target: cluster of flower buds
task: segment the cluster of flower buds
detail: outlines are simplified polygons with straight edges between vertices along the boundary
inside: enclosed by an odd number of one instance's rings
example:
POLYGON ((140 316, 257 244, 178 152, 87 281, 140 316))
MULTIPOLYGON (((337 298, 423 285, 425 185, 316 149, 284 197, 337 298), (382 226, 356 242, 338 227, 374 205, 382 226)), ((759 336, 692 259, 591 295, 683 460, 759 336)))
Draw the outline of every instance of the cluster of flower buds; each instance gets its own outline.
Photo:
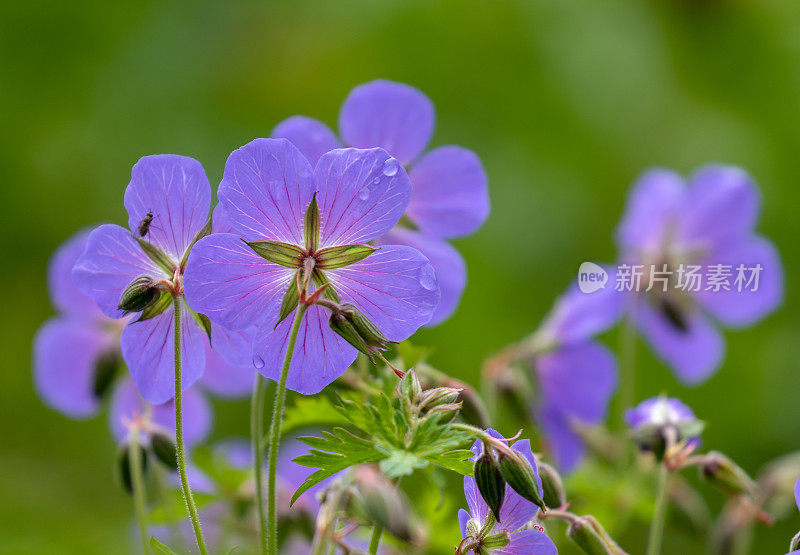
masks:
POLYGON ((732 496, 743 495, 754 496, 756 492, 756 484, 750 476, 737 464, 724 454, 714 451, 703 456, 699 465, 701 477, 722 492, 732 496))
POLYGON ((445 420, 454 418, 462 408, 462 402, 458 400, 462 390, 457 388, 445 387, 437 387, 423 390, 419 378, 414 370, 408 370, 400 381, 397 387, 401 405, 401 409, 408 422, 419 422, 436 414, 445 420))

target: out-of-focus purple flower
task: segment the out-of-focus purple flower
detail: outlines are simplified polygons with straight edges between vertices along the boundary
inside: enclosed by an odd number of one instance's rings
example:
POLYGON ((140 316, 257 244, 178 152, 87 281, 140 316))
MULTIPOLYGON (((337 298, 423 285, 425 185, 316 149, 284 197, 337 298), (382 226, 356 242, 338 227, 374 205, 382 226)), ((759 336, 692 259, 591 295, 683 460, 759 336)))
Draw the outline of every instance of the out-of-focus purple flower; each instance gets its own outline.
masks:
MULTIPOLYGON (((686 384, 698 384, 707 380, 720 364, 724 354, 724 340, 715 323, 730 327, 744 327, 759 321, 779 306, 783 299, 783 268, 778 254, 771 242, 755 233, 755 226, 760 208, 760 194, 751 177, 739 168, 724 166, 707 166, 698 171, 686 182, 676 173, 665 170, 652 170, 645 173, 633 187, 623 217, 617 230, 617 240, 621 262, 632 267, 640 264, 641 280, 640 293, 631 300, 629 309, 639 329, 659 357, 673 369, 679 379, 686 384)), ((632 275, 624 288, 636 290, 634 270, 626 271, 632 275)))
POLYGON ((642 449, 655 452, 659 458, 665 447, 669 445, 667 438, 671 435, 672 441, 676 443, 685 440, 688 447, 695 449, 701 444, 700 433, 704 425, 696 417, 693 411, 678 399, 661 396, 643 401, 635 407, 626 410, 625 420, 631 431, 634 439, 642 449))
MULTIPOLYGON (((190 305, 227 329, 235 331, 257 326, 252 353, 253 364, 265 377, 278 380, 293 318, 279 319, 281 301, 289 287, 295 287, 297 273, 306 264, 319 265, 319 252, 328 247, 370 242, 384 234, 398 221, 409 201, 411 186, 404 169, 382 149, 363 150, 349 149, 331 151, 321 157, 315 169, 292 143, 284 139, 257 139, 230 154, 218 194, 226 218, 235 233, 219 233, 203 238, 193 247, 185 277, 186 298, 190 305), (299 252, 296 266, 289 267, 265 260, 244 242, 266 240, 283 242, 299 252), (315 193, 321 220, 317 249, 305 247, 303 217, 315 193)), ((440 297, 434 271, 427 259, 415 249, 404 246, 384 246, 358 262, 342 267, 314 271, 315 279, 326 279, 339 299, 358 308, 391 342, 404 340, 430 319, 440 297)), ((316 304, 308 308, 301 324, 286 386, 303 394, 315 394, 342 374, 355 358, 358 351, 328 326, 329 309, 316 304)))
POLYGON ((614 326, 621 314, 621 297, 611 288, 601 289, 589 294, 580 291, 577 285, 572 285, 559 300, 529 341, 533 352, 532 363, 540 388, 538 415, 559 467, 564 472, 570 472, 580 463, 584 454, 583 442, 575 429, 576 425, 595 425, 605 420, 609 403, 617 387, 617 365, 614 353, 592 337, 614 326))
MULTIPOLYGON (((399 226, 385 235, 378 243, 408 245, 420 251, 431 261, 440 284, 442 299, 428 325, 436 325, 450 316, 456 307, 466 284, 466 268, 460 254, 444 240, 466 236, 477 230, 489 215, 489 202, 486 175, 480 160, 472 151, 456 146, 442 146, 422 154, 432 136, 435 118, 433 105, 429 98, 417 89, 408 85, 384 80, 376 80, 354 87, 342 106, 339 117, 339 129, 345 145, 358 148, 383 148, 408 168, 413 189, 410 201, 399 226)), ((294 116, 277 125, 270 136, 291 140, 313 164, 326 152, 343 144, 323 122, 303 116, 294 116)))
POLYGON ((96 413, 100 404, 100 398, 115 367, 120 363, 119 338, 124 321, 113 320, 102 313, 91 299, 80 292, 73 284, 71 274, 73 265, 84 249, 91 230, 85 230, 75 234, 60 247, 51 258, 48 271, 48 285, 52 302, 59 314, 46 322, 38 331, 34 340, 33 359, 34 383, 39 396, 51 407, 72 418, 86 418, 96 413))
MULTIPOLYGON (((130 231, 116 225, 103 225, 94 230, 88 240, 86 248, 74 267, 73 280, 80 290, 94 300, 105 315, 111 318, 121 318, 125 312, 118 307, 124 290, 138 277, 149 276, 173 295, 182 294, 182 275, 186 268, 186 257, 193 242, 206 224, 210 207, 210 187, 202 166, 195 159, 174 155, 143 156, 133 167, 131 180, 125 192, 124 203, 128 214, 130 231), (166 259, 157 264, 145 251, 143 244, 160 249, 166 259)), ((154 318, 142 319, 135 314, 123 329, 121 340, 122 354, 140 394, 151 403, 160 404, 172 398, 174 391, 173 306, 170 301, 154 318)), ((197 316, 183 303, 181 324, 182 328, 182 385, 185 390, 199 379, 204 370, 207 338, 197 316)))
MULTIPOLYGON (((514 555, 557 555, 557 548, 544 532, 533 529, 521 530, 537 515, 538 507, 518 494, 506 484, 504 499, 500 509, 500 519, 486 535, 508 534, 509 543, 502 548, 492 549, 491 553, 514 555)), ((470 536, 472 531, 481 530, 488 517, 490 510, 478 490, 475 478, 468 476, 464 476, 464 491, 469 511, 459 510, 459 521, 463 538, 470 536)), ((534 470, 541 495, 541 482, 536 471, 537 465, 530 446, 530 441, 526 439, 514 442, 512 449, 524 457, 534 470)), ((483 447, 481 442, 477 441, 472 448, 474 455, 471 460, 476 460, 482 453, 483 447)), ((497 439, 504 439, 495 431, 489 428, 486 432, 497 439)))

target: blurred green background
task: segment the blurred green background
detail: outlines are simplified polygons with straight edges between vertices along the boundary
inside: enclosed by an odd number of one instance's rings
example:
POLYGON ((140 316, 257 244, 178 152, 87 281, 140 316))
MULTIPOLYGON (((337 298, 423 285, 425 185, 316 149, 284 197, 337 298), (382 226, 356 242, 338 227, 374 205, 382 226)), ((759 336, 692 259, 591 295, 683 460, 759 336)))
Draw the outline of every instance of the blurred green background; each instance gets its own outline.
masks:
MULTIPOLYGON (((753 473, 766 461, 800 446, 800 310, 795 277, 800 270, 800 2, 603 0, 379 2, 366 0, 272 2, 34 1, 0 3, 0 177, 2 181, 2 373, 0 377, 0 553, 104 553, 125 551, 131 503, 112 481, 113 446, 104 417, 74 423, 43 406, 31 387, 30 342, 37 327, 52 314, 45 286, 45 268, 51 252, 76 229, 101 221, 125 222, 121 198, 133 163, 142 155, 167 152, 190 155, 202 161, 213 185, 218 183, 227 154, 296 112, 318 117, 335 127, 339 105, 354 85, 379 77, 408 82, 429 94, 438 109, 434 144, 457 143, 477 151, 489 172, 493 212, 481 232, 458 243, 469 264, 469 284, 457 314, 443 326, 417 334, 417 343, 435 346, 432 362, 443 370, 477 383, 482 359, 531 331, 584 260, 613 261, 612 235, 630 184, 643 169, 660 164, 686 173, 711 160, 748 168, 764 191, 761 231, 776 242, 786 265, 786 303, 780 311, 752 329, 728 333, 728 353, 720 372, 701 388, 685 389, 640 344, 637 399, 664 391, 683 398, 709 424, 704 445, 726 452, 753 473)), ((800 528, 800 513, 787 522, 757 532, 754 553, 785 553, 789 538, 800 528)), ((216 436, 246 429, 246 403, 219 403, 216 436)), ((668 534, 664 553, 702 553, 703 539, 693 548, 668 534)))

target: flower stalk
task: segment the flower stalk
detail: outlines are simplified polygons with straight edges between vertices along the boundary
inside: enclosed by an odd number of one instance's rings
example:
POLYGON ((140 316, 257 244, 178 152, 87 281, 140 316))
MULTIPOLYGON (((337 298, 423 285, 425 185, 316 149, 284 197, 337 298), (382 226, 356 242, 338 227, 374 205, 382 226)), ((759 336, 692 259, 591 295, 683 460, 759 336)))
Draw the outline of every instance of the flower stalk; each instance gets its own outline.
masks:
POLYGON ((267 552, 267 518, 264 507, 263 482, 263 466, 264 446, 262 442, 263 434, 264 406, 267 385, 266 379, 258 372, 251 399, 251 442, 254 455, 253 460, 253 465, 256 497, 255 501, 257 509, 259 528, 260 549, 263 554, 267 552))
POLYGON ((134 504, 137 523, 139 529, 143 552, 147 554, 148 548, 148 539, 147 522, 146 505, 143 476, 143 465, 139 443, 139 431, 138 427, 133 427, 129 436, 129 443, 128 447, 131 470, 131 474, 134 504))
POLYGON ((669 484, 671 473, 667 465, 662 463, 659 467, 658 484, 657 489, 655 511, 649 533, 647 555, 660 555, 667 508, 669 484))

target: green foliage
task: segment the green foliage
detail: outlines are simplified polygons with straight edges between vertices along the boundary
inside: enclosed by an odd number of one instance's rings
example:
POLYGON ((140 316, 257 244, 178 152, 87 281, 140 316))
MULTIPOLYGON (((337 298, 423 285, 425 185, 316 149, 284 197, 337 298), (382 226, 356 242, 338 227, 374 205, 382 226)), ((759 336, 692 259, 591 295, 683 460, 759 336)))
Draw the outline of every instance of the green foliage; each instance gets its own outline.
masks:
POLYGON ((175 551, 174 551, 166 545, 158 540, 154 537, 151 537, 149 543, 151 550, 157 555, 177 555, 175 551))
POLYGON ((286 434, 298 429, 328 425, 346 425, 348 421, 334 405, 329 398, 323 395, 298 397, 293 405, 286 410, 281 433, 286 434))

